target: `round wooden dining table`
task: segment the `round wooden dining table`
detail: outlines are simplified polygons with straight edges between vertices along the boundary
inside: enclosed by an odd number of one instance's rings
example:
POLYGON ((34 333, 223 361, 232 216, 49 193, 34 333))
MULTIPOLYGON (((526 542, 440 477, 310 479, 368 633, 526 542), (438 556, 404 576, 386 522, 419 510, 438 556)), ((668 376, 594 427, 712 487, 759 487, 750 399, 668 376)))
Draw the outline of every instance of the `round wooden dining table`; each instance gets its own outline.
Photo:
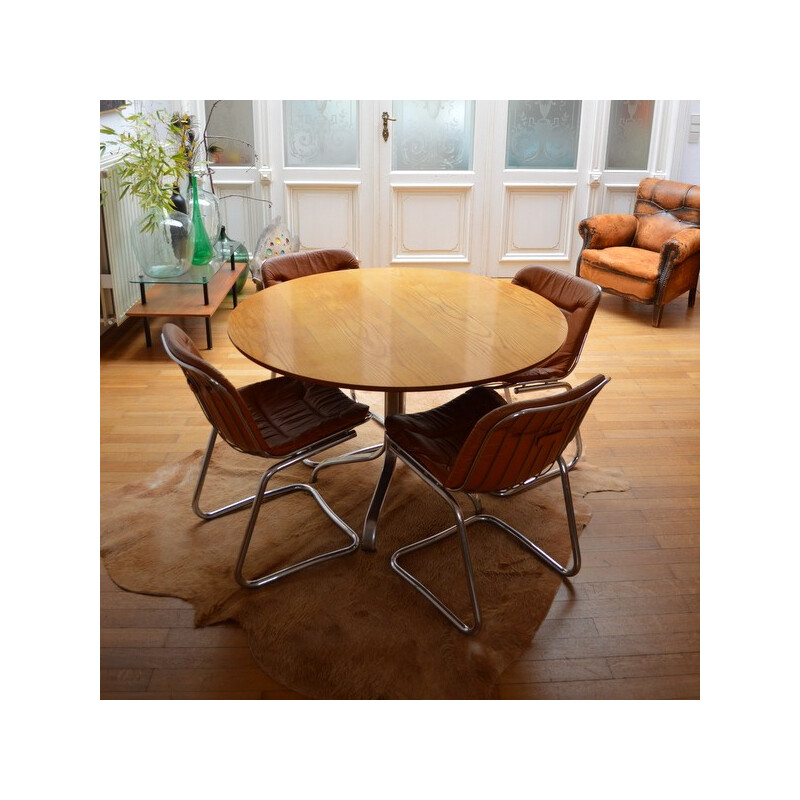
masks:
MULTIPOLYGON (((443 269, 407 267, 382 267, 344 270, 301 277, 260 291, 238 304, 229 317, 228 334, 233 345, 249 359, 272 371, 307 381, 344 388, 384 392, 384 414, 403 413, 406 393, 474 386, 509 377, 545 359, 560 347, 568 333, 565 317, 556 306, 535 293, 504 280, 443 269)), ((383 467, 364 525, 362 548, 374 551, 378 516, 396 461, 387 447, 383 467)))

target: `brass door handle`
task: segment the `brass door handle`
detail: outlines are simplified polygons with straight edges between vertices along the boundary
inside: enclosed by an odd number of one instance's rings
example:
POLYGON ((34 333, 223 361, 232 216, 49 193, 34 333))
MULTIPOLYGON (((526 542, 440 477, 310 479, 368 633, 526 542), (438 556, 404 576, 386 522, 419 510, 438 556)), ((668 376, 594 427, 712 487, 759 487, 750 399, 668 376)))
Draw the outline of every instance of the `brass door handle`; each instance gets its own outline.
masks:
POLYGON ((390 117, 388 112, 384 111, 382 114, 383 125, 382 136, 384 141, 387 142, 389 138, 388 121, 396 121, 396 119, 390 117))

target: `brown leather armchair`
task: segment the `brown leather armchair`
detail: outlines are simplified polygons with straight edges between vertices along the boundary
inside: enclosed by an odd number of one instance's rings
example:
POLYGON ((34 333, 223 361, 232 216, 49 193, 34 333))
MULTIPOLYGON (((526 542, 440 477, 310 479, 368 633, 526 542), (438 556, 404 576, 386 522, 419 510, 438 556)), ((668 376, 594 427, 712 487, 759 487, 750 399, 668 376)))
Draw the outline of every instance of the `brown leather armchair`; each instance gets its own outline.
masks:
POLYGON ((605 291, 648 305, 654 305, 652 326, 659 327, 664 305, 688 291, 688 307, 694 306, 700 267, 700 189, 698 185, 648 178, 639 183, 633 214, 601 214, 582 220, 578 229, 583 241, 577 265, 577 274, 598 285, 605 291))

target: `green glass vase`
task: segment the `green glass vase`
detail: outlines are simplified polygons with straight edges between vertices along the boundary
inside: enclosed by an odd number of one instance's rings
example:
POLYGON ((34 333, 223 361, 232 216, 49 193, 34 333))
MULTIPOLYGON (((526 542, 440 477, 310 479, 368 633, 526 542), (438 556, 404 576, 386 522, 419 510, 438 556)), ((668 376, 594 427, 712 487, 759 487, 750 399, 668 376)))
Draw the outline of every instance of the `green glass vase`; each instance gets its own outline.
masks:
POLYGON ((194 227, 195 241, 194 256, 193 254, 192 265, 205 265, 211 262, 214 254, 212 245, 205 227, 202 216, 198 199, 198 192, 197 179, 195 175, 190 176, 192 199, 192 223, 194 227))

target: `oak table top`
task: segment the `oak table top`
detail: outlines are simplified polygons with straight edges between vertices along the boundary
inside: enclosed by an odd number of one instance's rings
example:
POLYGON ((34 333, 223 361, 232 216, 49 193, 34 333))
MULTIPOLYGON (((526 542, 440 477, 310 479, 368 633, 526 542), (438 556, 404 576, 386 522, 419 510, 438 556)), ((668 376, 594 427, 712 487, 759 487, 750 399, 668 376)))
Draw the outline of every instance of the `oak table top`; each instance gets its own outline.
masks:
POLYGON ((553 304, 532 292, 499 279, 435 269, 387 267, 337 271, 295 279, 259 292, 240 303, 230 316, 227 332, 234 346, 248 358, 276 372, 319 383, 348 388, 389 392, 438 390, 480 384, 518 372, 546 358, 565 341, 567 326, 564 316, 553 304))
MULTIPOLYGON (((261 291, 241 302, 231 313, 227 331, 234 346, 248 358, 273 371, 304 380, 345 388, 385 392, 385 414, 403 413, 405 392, 466 387, 494 381, 521 371, 545 359, 562 345, 567 333, 566 319, 557 307, 535 293, 502 280, 466 273, 426 268, 388 267, 344 270, 298 278, 261 291)), ((363 550, 374 550, 379 512, 394 469, 395 455, 386 448, 383 469, 365 520, 362 541, 363 550)))

